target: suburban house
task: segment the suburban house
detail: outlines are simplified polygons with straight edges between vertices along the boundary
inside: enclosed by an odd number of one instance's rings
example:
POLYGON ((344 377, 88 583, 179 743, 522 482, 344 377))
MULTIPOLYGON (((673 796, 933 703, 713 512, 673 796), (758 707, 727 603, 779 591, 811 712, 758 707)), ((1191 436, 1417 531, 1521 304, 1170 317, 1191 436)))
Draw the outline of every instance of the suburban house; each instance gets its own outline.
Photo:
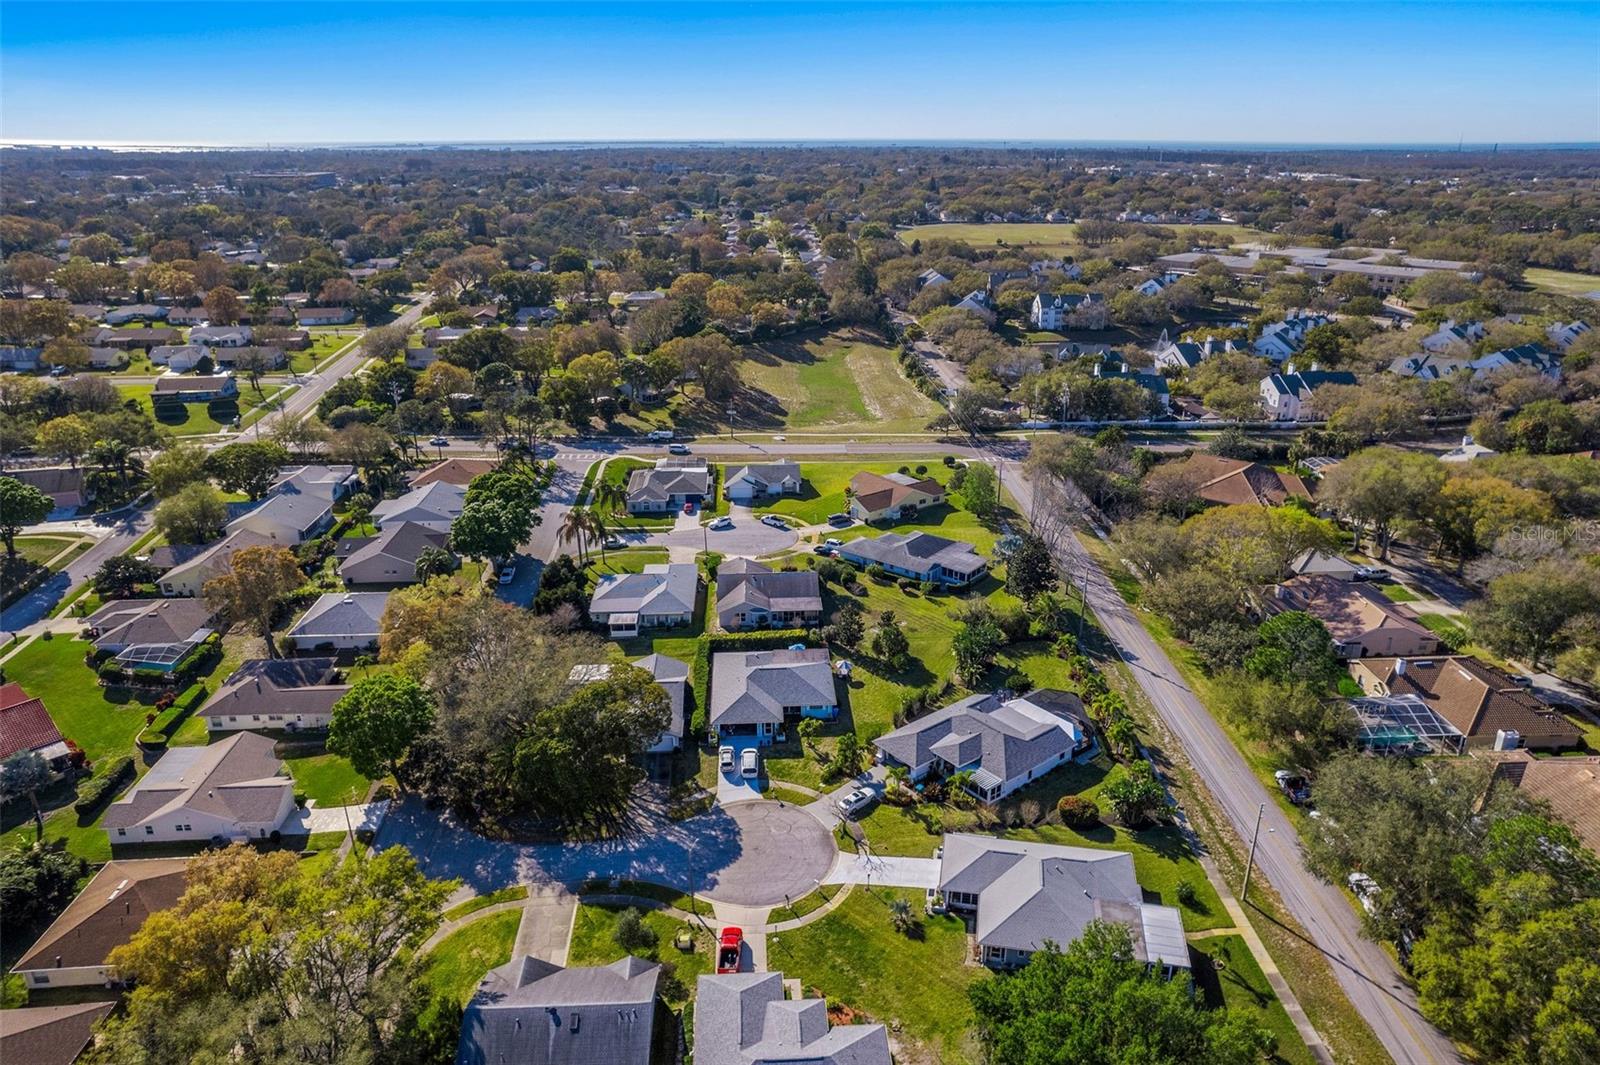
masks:
POLYGON ((433 327, 423 331, 423 344, 430 348, 440 348, 466 336, 473 331, 473 327, 433 327))
POLYGON ((102 822, 114 847, 164 842, 193 842, 204 844, 214 839, 235 840, 265 839, 276 835, 295 809, 294 784, 281 760, 274 754, 274 740, 252 732, 242 732, 203 747, 171 747, 129 791, 108 806, 102 822))
POLYGON ((1308 371, 1296 372, 1294 365, 1289 363, 1282 372, 1269 374, 1260 381, 1260 393, 1267 416, 1278 421, 1300 421, 1303 409, 1311 403, 1315 390, 1326 385, 1357 385, 1357 379, 1353 373, 1346 371, 1321 371, 1314 366, 1308 371))
POLYGON ((84 469, 76 467, 37 467, 7 470, 0 472, 0 476, 6 476, 36 488, 51 499, 54 511, 75 511, 87 503, 91 498, 87 487, 84 469))
POLYGON ((1311 492, 1299 476, 1278 471, 1270 467, 1248 461, 1201 453, 1197 453, 1181 461, 1180 468, 1194 487, 1195 496, 1205 503, 1221 505, 1255 504, 1265 506, 1279 506, 1292 497, 1311 499, 1311 492))
POLYGON ((313 658, 261 659, 247 661, 224 680, 217 692, 198 712, 212 734, 249 729, 268 729, 292 732, 306 729, 323 731, 330 724, 332 707, 351 687, 340 682, 334 657, 313 658))
POLYGON ((1209 356, 1232 348, 1231 341, 1224 345, 1216 344, 1209 339, 1203 343, 1187 341, 1171 341, 1164 330, 1153 351, 1153 365, 1158 369, 1193 370, 1209 356))
POLYGON ((246 325, 235 325, 231 326, 199 326, 190 330, 187 341, 191 345, 200 345, 210 348, 240 348, 250 346, 254 336, 252 327, 246 325))
POLYGON ((273 485, 273 492, 291 490, 325 496, 335 501, 342 499, 355 490, 359 482, 354 466, 347 464, 337 464, 331 465, 314 464, 300 466, 282 467, 273 485))
POLYGON ((349 586, 398 586, 416 583, 416 565, 423 552, 430 548, 448 551, 449 535, 447 530, 435 528, 428 524, 408 521, 395 524, 385 524, 377 536, 344 538, 337 542, 336 553, 340 560, 339 575, 349 586))
POLYGON ((197 344, 178 344, 176 345, 161 345, 151 348, 148 353, 149 361, 154 364, 166 366, 172 371, 178 373, 187 373, 193 370, 201 358, 211 355, 209 350, 197 344))
POLYGON ((1307 333, 1312 329, 1329 323, 1330 319, 1326 315, 1314 314, 1293 315, 1265 327, 1252 344, 1252 349, 1256 354, 1267 358, 1274 362, 1281 362, 1297 354, 1302 348, 1307 333))
POLYGON ((825 998, 786 998, 782 971, 701 974, 696 985, 694 1065, 892 1065, 887 1030, 882 1023, 830 1025, 825 998))
POLYGON ((1356 567, 1344 559, 1313 549, 1308 549, 1291 561, 1288 568, 1294 576, 1311 575, 1321 575, 1344 581, 1354 580, 1356 573, 1356 567))
POLYGON ((1093 368, 1093 377, 1108 380, 1125 380, 1140 386, 1148 393, 1153 410, 1168 411, 1171 405, 1169 386, 1165 377, 1161 373, 1134 369, 1118 356, 1097 359, 1093 368))
POLYGON ((460 485, 440 481, 412 489, 398 498, 385 500, 372 507, 371 517, 378 525, 385 527, 408 523, 447 533, 454 520, 462 513, 466 488, 460 485))
POLYGON ((1476 459, 1497 454, 1495 450, 1484 445, 1478 444, 1470 434, 1466 434, 1462 438, 1460 445, 1439 455, 1440 462, 1457 463, 1471 462, 1476 459))
POLYGON ((11 971, 21 976, 29 988, 112 986, 120 981, 108 964, 108 957, 116 947, 128 943, 150 915, 175 906, 186 888, 187 857, 137 860, 113 860, 106 863, 14 966, 11 971))
POLYGON ((1566 323, 1555 323, 1546 328, 1546 335, 1552 345, 1559 351, 1564 353, 1578 338, 1589 332, 1591 327, 1584 320, 1576 320, 1566 323))
POLYGON ((171 345, 180 343, 182 338, 179 330, 168 327, 149 328, 101 329, 92 331, 81 339, 91 346, 113 348, 124 351, 135 349, 146 349, 160 345, 171 345))
POLYGON ((978 316, 991 325, 995 319, 995 314, 991 306, 988 294, 985 290, 979 289, 968 294, 955 304, 955 309, 969 312, 978 316))
POLYGON ((1067 327, 1069 318, 1085 306, 1104 302, 1103 297, 1095 293, 1079 294, 1048 294, 1042 293, 1035 296, 1030 312, 1030 321, 1037 329, 1054 331, 1067 327))
POLYGON ((1463 371, 1471 371, 1471 363, 1468 359, 1452 354, 1423 353, 1397 358, 1389 364, 1388 371, 1398 376, 1413 377, 1426 381, 1441 380, 1463 371))
MULTIPOLYGON (((654 743, 646 749, 646 753, 657 754, 677 750, 686 734, 687 724, 685 713, 690 672, 688 664, 663 654, 652 654, 631 662, 633 666, 649 672, 668 697, 670 721, 669 726, 654 743)), ((614 667, 608 663, 575 666, 569 675, 569 682, 575 685, 601 680, 609 676, 614 667)))
POLYGON ((245 345, 245 346, 212 349, 210 353, 217 366, 235 370, 241 365, 262 370, 274 370, 282 368, 286 362, 286 355, 283 348, 276 346, 245 345))
POLYGON ((166 320, 169 314, 168 308, 153 304, 136 304, 117 307, 106 311, 102 319, 107 325, 120 326, 135 321, 166 320))
POLYGON ((1174 272, 1169 271, 1146 279, 1135 286, 1134 291, 1144 296, 1149 297, 1157 296, 1166 288, 1177 281, 1181 275, 1174 272))
POLYGON ((166 316, 166 320, 170 325, 187 326, 201 326, 209 323, 209 312, 202 306, 190 308, 173 307, 169 309, 166 316))
POLYGON ((1522 369, 1533 370, 1551 378, 1561 377, 1561 366, 1558 357, 1536 344, 1525 344, 1489 353, 1473 360, 1470 364, 1475 374, 1480 377, 1506 369, 1522 369))
POLYGON ((16 1008, 0 1011, 0 1061, 28 1063, 32 1065, 73 1065, 94 1040, 97 1025, 109 1015, 117 1003, 88 1001, 83 1003, 16 1008))
POLYGON ((70 750, 41 699, 29 696, 23 687, 15 682, 0 684, 0 763, 24 751, 38 754, 52 770, 64 769, 68 762, 70 750))
POLYGON ((1445 319, 1434 332, 1420 339, 1419 344, 1423 351, 1430 353, 1456 352, 1463 353, 1469 350, 1471 345, 1485 336, 1485 327, 1481 321, 1458 322, 1454 319, 1445 319))
POLYGON ((838 702, 828 651, 824 648, 795 650, 787 649, 741 652, 719 652, 712 655, 708 718, 713 737, 754 736, 761 745, 770 745, 789 723, 806 717, 832 721, 838 714, 838 702))
POLYGON ((952 280, 936 270, 929 268, 916 277, 917 290, 947 284, 952 280))
POLYGON ((678 1028, 656 997, 662 966, 631 955, 605 966, 567 968, 526 954, 487 972, 463 1013, 455 1065, 664 1065, 677 1061, 678 1028))
POLYGON ((347 307, 313 307, 301 306, 296 313, 299 324, 303 326, 322 326, 348 324, 355 320, 354 310, 347 307))
POLYGON ((335 500, 330 488, 297 481, 291 481, 283 484, 258 504, 229 521, 227 528, 231 531, 248 530, 283 545, 292 546, 322 534, 334 524, 333 505, 335 500))
POLYGON ((411 488, 421 488, 439 482, 467 487, 473 479, 497 468, 498 463, 493 459, 449 458, 411 476, 408 483, 411 488))
POLYGON ((411 370, 423 370, 437 361, 441 355, 439 349, 432 346, 408 346, 404 354, 405 365, 411 370))
POLYGON ((1369 658, 1352 660, 1349 673, 1368 697, 1417 702, 1450 724, 1464 738, 1464 747, 1478 748, 1556 750, 1578 746, 1583 733, 1558 712, 1545 705, 1502 672, 1468 655, 1441 655, 1424 658, 1369 658))
POLYGON ((42 347, 34 346, 5 344, 0 346, 0 369, 23 371, 38 370, 43 351, 42 347))
POLYGON ((661 459, 654 467, 633 470, 629 477, 626 490, 627 508, 633 514, 668 513, 681 509, 685 504, 700 505, 711 493, 711 474, 703 459, 690 460, 686 463, 682 460, 661 459))
POLYGON ((164 596, 200 597, 206 582, 229 571, 234 552, 246 547, 282 545, 278 540, 250 529, 242 528, 228 532, 223 538, 208 545, 201 545, 197 551, 171 552, 161 549, 152 553, 152 562, 158 554, 166 553, 178 561, 160 577, 159 586, 164 596))
POLYGON ((746 629, 811 627, 821 624, 822 606, 820 578, 814 570, 777 571, 754 560, 734 558, 721 563, 717 572, 716 608, 720 627, 729 632, 746 629))
POLYGON ((984 964, 998 969, 1021 966, 1048 941, 1063 946, 1079 938, 1092 920, 1119 922, 1130 931, 1135 959, 1169 977, 1189 975, 1191 964, 1180 913, 1175 907, 1147 903, 1136 877, 1132 855, 1127 852, 1009 841, 985 835, 947 833, 943 838, 937 887, 951 911, 968 918, 984 964))
POLYGON ((349 592, 322 594, 299 620, 289 634, 299 650, 320 651, 325 649, 362 651, 376 646, 380 632, 380 623, 388 598, 388 592, 349 592))
POLYGON ((1307 573, 1277 584, 1264 606, 1269 613, 1301 611, 1323 622, 1333 640, 1335 654, 1341 658, 1392 656, 1411 657, 1437 654, 1440 649, 1440 638, 1420 622, 1408 607, 1395 603, 1373 588, 1324 573, 1307 573))
POLYGON ((606 574, 597 582, 590 599, 589 612, 593 622, 607 629, 612 638, 631 637, 646 629, 690 624, 695 610, 699 584, 698 569, 691 563, 647 564, 640 573, 606 574))
POLYGON ((915 477, 900 472, 883 475, 861 471, 851 478, 848 512, 855 519, 866 522, 893 520, 915 514, 928 507, 945 503, 945 487, 931 477, 915 477))
POLYGON ((205 402, 237 396, 238 390, 236 381, 231 371, 218 374, 191 376, 170 371, 157 378, 152 388, 152 400, 172 399, 181 402, 205 402))
POLYGON ((863 568, 878 565, 891 575, 953 586, 964 586, 982 577, 987 571, 987 562, 970 543, 952 540, 922 531, 907 534, 891 533, 849 541, 836 549, 837 557, 863 568))
POLYGON ((1495 754, 1496 765, 1491 787, 1509 787, 1517 790, 1533 801, 1546 803, 1557 817, 1569 824, 1590 850, 1600 853, 1600 757, 1535 758, 1529 751, 1520 750, 1495 754))
POLYGON ((967 790, 984 803, 995 803, 1068 761, 1094 748, 1093 733, 1080 698, 1068 692, 1041 688, 1014 698, 1001 693, 975 695, 919 718, 874 740, 881 764, 906 767, 912 780, 920 780, 932 773, 941 778, 961 771, 973 773, 967 790))
POLYGON ((213 634, 210 608, 199 599, 132 599, 108 601, 85 620, 84 631, 98 652, 113 654, 118 664, 130 669, 166 671, 171 669, 213 634))
POLYGON ((772 463, 747 465, 733 470, 725 475, 723 491, 725 497, 729 502, 749 505, 773 498, 801 493, 803 482, 798 463, 786 461, 772 463))

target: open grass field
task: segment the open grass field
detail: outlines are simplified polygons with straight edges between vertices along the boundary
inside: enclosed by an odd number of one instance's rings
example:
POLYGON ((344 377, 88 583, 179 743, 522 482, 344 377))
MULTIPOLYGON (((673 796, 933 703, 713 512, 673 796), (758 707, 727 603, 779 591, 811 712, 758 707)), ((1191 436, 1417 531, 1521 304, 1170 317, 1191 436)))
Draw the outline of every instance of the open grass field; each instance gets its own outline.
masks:
POLYGON ((522 915, 521 909, 494 914, 471 923, 442 939, 426 957, 422 981, 431 992, 449 1001, 464 1005, 471 997, 482 977, 490 970, 509 961, 522 915))
MULTIPOLYGON (((1078 244, 1076 223, 939 223, 912 227, 898 231, 901 241, 908 244, 915 240, 943 239, 966 242, 977 250, 1001 243, 1042 255, 1058 256, 1062 253, 1093 255, 1093 251, 1078 244)), ((1178 225, 1161 227, 1182 232, 1200 232, 1212 239, 1233 242, 1266 238, 1268 234, 1243 225, 1221 223, 1212 225, 1178 225)))
POLYGON ((986 969, 966 963, 967 939, 964 923, 954 916, 924 916, 922 891, 857 888, 833 913, 799 929, 767 937, 769 967, 801 981, 807 994, 821 993, 831 1001, 865 1012, 872 1021, 901 1025, 900 1043, 907 1044, 908 1060, 936 1060, 951 1065, 980 1061, 979 1049, 971 1032, 975 1019, 966 989, 974 982, 991 978, 986 969), (898 933, 889 926, 889 904, 895 897, 907 900, 919 922, 910 936, 898 933))
MULTIPOLYGON (((673 965, 683 993, 664 996, 674 1006, 693 998, 698 976, 713 972, 715 947, 712 935, 697 923, 687 922, 656 911, 641 911, 644 925, 656 934, 656 946, 633 951, 638 957, 673 965), (693 934, 693 950, 680 951, 674 944, 674 937, 685 928, 693 934)), ((576 915, 569 951, 568 965, 577 966, 605 965, 620 959, 629 953, 616 943, 614 935, 618 919, 626 907, 585 903, 580 905, 576 915)))
POLYGON ((921 431, 942 408, 915 389, 899 370, 893 350, 872 333, 854 332, 832 334, 807 340, 792 338, 746 348, 741 370, 745 385, 738 402, 737 428, 742 431, 750 427, 826 433, 904 433, 921 431))
POLYGON ((1271 1061, 1307 1065, 1315 1060, 1301 1039, 1286 1011, 1273 992, 1263 972, 1240 936, 1227 934, 1196 939, 1189 944, 1196 990, 1208 1007, 1236 1009, 1251 1016, 1278 1038, 1278 1049, 1271 1061))
POLYGON ((1541 268, 1529 268, 1524 271, 1524 280, 1536 289, 1562 295, 1581 297, 1591 292, 1600 291, 1600 275, 1582 273, 1541 268))
POLYGON ((846 506, 845 491, 853 475, 859 472, 892 473, 905 466, 914 475, 919 467, 925 468, 927 475, 947 484, 951 471, 943 466, 938 456, 925 456, 920 458, 893 459, 865 462, 801 462, 800 467, 804 482, 800 495, 784 497, 755 506, 757 512, 773 512, 794 517, 808 524, 824 523, 829 514, 844 511, 846 506))
POLYGON ((627 573, 641 573, 646 565, 663 564, 669 562, 669 553, 666 548, 644 547, 606 551, 604 557, 596 546, 589 561, 588 569, 597 579, 601 575, 627 573))
MULTIPOLYGON (((75 537, 46 535, 15 536, 14 542, 18 555, 38 565, 45 565, 73 545, 81 542, 86 550, 89 543, 75 537)), ((51 569, 59 569, 74 556, 70 554, 51 569)))
MULTIPOLYGON (((183 403, 184 421, 157 420, 160 426, 174 435, 183 436, 221 433, 226 427, 211 416, 210 404, 203 402, 183 403)), ((258 393, 246 383, 241 384, 236 398, 241 425, 248 425, 261 415, 252 413, 286 391, 285 387, 263 382, 262 392, 258 393)), ((147 412, 152 409, 151 395, 154 386, 149 384, 127 384, 116 386, 124 399, 136 399, 147 412)))

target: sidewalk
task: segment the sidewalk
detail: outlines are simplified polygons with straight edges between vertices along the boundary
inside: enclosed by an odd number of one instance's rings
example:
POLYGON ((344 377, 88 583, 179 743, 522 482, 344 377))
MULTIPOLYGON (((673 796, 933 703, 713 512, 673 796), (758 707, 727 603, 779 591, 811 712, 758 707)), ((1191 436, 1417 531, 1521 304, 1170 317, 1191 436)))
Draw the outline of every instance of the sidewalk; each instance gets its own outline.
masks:
POLYGON ((528 955, 562 966, 566 965, 579 899, 562 884, 543 883, 529 886, 529 894, 523 908, 512 957, 517 958, 528 955))

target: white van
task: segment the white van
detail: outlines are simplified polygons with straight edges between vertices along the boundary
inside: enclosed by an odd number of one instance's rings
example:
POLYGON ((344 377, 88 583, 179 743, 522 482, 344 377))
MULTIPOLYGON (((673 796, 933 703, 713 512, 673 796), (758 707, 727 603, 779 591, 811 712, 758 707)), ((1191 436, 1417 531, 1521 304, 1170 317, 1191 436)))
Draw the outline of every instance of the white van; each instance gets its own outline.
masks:
POLYGON ((654 442, 667 442, 672 440, 674 435, 673 431, 664 429, 659 429, 647 433, 647 439, 654 442))

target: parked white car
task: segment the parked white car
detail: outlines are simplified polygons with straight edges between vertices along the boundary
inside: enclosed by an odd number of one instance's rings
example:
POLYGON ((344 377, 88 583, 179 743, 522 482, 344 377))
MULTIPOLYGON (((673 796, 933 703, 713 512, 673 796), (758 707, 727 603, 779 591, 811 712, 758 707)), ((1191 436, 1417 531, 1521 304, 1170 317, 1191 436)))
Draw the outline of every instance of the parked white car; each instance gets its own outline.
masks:
POLYGON ((721 531, 734 528, 734 521, 729 517, 725 515, 716 518, 709 523, 709 528, 714 531, 721 531))
POLYGON ((721 771, 725 773, 731 773, 735 768, 735 749, 731 746, 722 746, 719 750, 719 766, 721 771))
POLYGON ((837 804, 838 811, 846 817, 853 817, 872 803, 876 798, 876 793, 871 789, 863 787, 854 789, 841 798, 837 804))
POLYGON ((740 776, 746 779, 754 779, 760 776, 760 753, 755 747, 745 748, 741 755, 740 776))

